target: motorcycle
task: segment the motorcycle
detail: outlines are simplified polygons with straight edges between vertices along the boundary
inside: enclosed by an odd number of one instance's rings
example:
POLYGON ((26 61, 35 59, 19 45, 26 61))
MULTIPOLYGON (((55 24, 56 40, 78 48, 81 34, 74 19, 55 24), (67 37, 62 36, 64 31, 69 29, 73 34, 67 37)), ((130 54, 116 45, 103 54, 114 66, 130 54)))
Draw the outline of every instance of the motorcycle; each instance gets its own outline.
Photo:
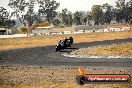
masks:
POLYGON ((68 40, 67 38, 63 41, 63 45, 62 43, 57 45, 56 47, 56 51, 55 52, 62 50, 63 50, 68 47, 72 47, 71 46, 73 43, 73 38, 71 36, 68 40))
POLYGON ((62 50, 64 50, 65 47, 61 45, 57 45, 56 47, 56 51, 55 52, 62 50))

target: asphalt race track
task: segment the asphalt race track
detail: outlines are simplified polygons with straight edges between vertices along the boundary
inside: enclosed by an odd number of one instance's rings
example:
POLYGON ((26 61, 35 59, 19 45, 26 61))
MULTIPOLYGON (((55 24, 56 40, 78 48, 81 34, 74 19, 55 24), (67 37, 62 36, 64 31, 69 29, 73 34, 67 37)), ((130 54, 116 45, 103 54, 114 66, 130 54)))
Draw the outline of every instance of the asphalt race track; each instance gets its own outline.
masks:
POLYGON ((104 67, 121 68, 132 68, 132 59, 128 58, 123 59, 119 58, 86 58, 78 58, 64 57, 62 54, 66 52, 70 52, 79 48, 86 47, 102 45, 106 45, 110 44, 119 43, 132 42, 132 38, 127 38, 129 39, 119 39, 115 40, 99 41, 87 43, 79 43, 73 44, 71 48, 68 48, 60 52, 54 52, 55 50, 55 46, 38 47, 30 48, 18 49, 14 50, 0 51, 0 65, 17 66, 81 66, 98 67, 104 67))

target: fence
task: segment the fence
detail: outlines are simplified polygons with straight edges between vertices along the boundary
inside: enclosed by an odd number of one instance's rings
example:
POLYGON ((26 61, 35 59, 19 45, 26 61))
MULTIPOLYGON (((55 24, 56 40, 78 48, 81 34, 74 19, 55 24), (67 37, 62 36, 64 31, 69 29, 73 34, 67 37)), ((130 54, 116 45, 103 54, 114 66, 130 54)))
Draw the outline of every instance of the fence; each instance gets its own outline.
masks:
POLYGON ((22 37, 26 37, 33 36, 33 34, 16 34, 12 35, 0 35, 0 38, 11 38, 22 37))

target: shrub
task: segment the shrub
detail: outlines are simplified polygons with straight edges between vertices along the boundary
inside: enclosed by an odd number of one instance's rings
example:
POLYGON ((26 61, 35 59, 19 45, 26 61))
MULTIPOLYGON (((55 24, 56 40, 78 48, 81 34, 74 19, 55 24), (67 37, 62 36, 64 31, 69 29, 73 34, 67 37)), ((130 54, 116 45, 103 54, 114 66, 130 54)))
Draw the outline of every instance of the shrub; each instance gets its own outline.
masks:
POLYGON ((28 29, 26 28, 20 28, 20 32, 23 33, 27 33, 28 31, 28 29))
POLYGON ((64 23, 60 23, 60 28, 64 28, 65 27, 64 23))
POLYGON ((41 27, 48 26, 50 25, 49 22, 45 21, 47 22, 43 22, 39 23, 40 28, 41 27))
POLYGON ((129 22, 130 25, 132 25, 132 19, 130 19, 129 22))
POLYGON ((64 28, 66 26, 62 25, 61 24, 60 28, 64 28))

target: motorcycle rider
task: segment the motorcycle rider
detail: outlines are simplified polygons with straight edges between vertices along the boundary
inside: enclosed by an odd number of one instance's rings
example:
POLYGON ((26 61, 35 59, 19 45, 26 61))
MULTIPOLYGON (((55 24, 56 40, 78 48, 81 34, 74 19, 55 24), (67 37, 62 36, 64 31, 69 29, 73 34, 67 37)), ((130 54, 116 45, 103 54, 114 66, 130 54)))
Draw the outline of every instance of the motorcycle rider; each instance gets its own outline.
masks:
POLYGON ((66 44, 68 39, 66 38, 65 37, 64 44, 65 46, 66 44))
POLYGON ((64 45, 64 41, 60 40, 58 43, 58 45, 59 45, 63 47, 64 45))
POLYGON ((70 39, 71 44, 73 44, 73 38, 72 37, 68 38, 70 39))
POLYGON ((58 45, 60 45, 62 41, 60 40, 59 39, 58 45))
POLYGON ((61 40, 60 39, 56 48, 56 51, 54 52, 61 51, 59 50, 64 49, 64 42, 61 40))

